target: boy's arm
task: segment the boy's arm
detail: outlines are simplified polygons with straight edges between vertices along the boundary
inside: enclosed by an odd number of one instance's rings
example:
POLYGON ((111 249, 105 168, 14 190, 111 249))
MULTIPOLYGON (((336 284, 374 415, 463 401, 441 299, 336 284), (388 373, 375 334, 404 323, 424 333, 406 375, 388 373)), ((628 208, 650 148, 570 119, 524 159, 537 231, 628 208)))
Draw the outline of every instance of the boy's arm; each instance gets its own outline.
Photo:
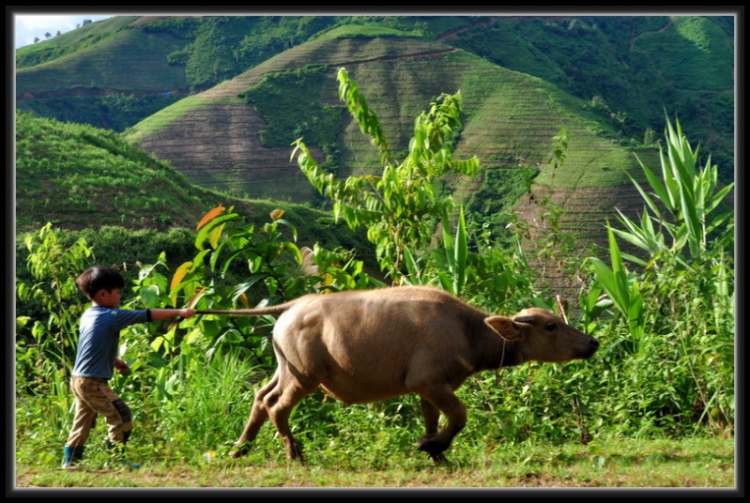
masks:
POLYGON ((186 309, 149 309, 150 313, 151 321, 160 321, 176 317, 189 318, 195 315, 195 310, 188 308, 186 309))

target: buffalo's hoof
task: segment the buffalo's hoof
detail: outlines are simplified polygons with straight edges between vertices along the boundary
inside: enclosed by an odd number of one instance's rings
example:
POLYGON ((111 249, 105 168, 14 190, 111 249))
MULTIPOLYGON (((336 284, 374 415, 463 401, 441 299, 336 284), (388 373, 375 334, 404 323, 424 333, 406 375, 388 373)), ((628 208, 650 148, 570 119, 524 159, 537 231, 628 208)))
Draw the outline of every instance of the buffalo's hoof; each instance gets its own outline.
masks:
POLYGON ((305 461, 301 444, 295 441, 285 441, 287 449, 287 459, 294 460, 301 462, 305 461))
POLYGON ((244 444, 235 444, 234 447, 235 449, 229 452, 229 456, 233 458, 239 458, 243 456, 247 453, 248 449, 248 447, 244 444))
POLYGON ((424 437, 417 443, 419 450, 427 452, 436 464, 441 464, 446 462, 446 458, 444 452, 450 445, 436 440, 434 438, 424 437))
POLYGON ((430 454, 430 455, 434 462, 438 465, 442 465, 447 463, 447 459, 444 454, 443 452, 436 454, 430 454))

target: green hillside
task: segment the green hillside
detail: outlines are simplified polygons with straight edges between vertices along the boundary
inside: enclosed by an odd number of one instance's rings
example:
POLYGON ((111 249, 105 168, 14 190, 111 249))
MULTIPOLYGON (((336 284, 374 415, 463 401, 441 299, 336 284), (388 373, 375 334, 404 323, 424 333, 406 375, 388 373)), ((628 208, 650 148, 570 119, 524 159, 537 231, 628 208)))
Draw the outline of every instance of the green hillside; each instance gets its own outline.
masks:
POLYGON ((64 90, 85 89, 91 92, 113 90, 128 92, 157 91, 174 89, 187 90, 187 82, 184 71, 179 67, 162 64, 168 55, 184 45, 184 41, 167 34, 154 34, 131 29, 121 29, 97 43, 42 64, 19 70, 17 74, 17 88, 31 94, 47 93, 64 90))
POLYGON ((164 163, 156 160, 121 139, 116 134, 88 126, 35 117, 22 113, 16 114, 16 200, 16 222, 19 230, 34 228, 48 221, 56 225, 71 228, 82 228, 97 224, 142 228, 149 227, 190 226, 218 201, 216 196, 191 186, 186 179, 164 163))
POLYGON ((65 123, 17 112, 16 121, 16 228, 20 232, 37 230, 48 222, 59 228, 74 230, 97 230, 112 226, 125 229, 123 236, 136 236, 128 232, 149 229, 164 231, 176 228, 193 229, 207 211, 219 205, 232 206, 249 222, 265 223, 274 209, 285 210, 285 219, 298 228, 300 243, 310 246, 316 242, 331 248, 338 246, 360 250, 366 258, 371 247, 361 233, 353 233, 343 224, 336 224, 329 214, 306 207, 285 202, 262 200, 246 200, 194 186, 170 166, 124 141, 119 134, 85 125, 65 123))
MULTIPOLYGON (((340 30, 342 38, 323 37, 288 50, 235 78, 172 105, 136 125, 125 136, 161 159, 167 159, 196 184, 224 189, 252 197, 289 198, 296 202, 316 201, 316 193, 290 158, 290 142, 300 135, 315 147, 314 156, 341 176, 378 172, 378 154, 356 125, 342 115, 335 79, 336 68, 347 67, 381 121, 395 153, 406 149, 415 118, 439 93, 461 91, 464 101, 464 127, 456 151, 458 157, 479 156, 484 173, 474 179, 449 181, 458 198, 475 208, 509 211, 507 201, 502 208, 486 202, 498 199, 498 194, 482 189, 491 171, 511 172, 522 166, 538 170, 537 187, 552 186, 558 201, 566 206, 563 227, 595 242, 602 242, 604 220, 613 213, 612 200, 621 202, 620 207, 629 214, 641 209, 630 204, 638 199, 626 173, 639 176, 640 171, 631 146, 619 140, 617 126, 602 119, 600 110, 539 78, 501 67, 470 53, 459 51, 439 42, 410 37, 352 37, 352 30, 340 30), (557 169, 547 162, 553 138, 564 127, 570 139, 565 165, 557 169), (337 114, 345 119, 338 127, 326 123, 337 114)), ((538 205, 520 205, 524 218, 541 220, 545 209, 538 205)), ((653 160, 654 147, 638 146, 641 156, 653 160)))
POLYGON ((286 49, 295 38, 301 41, 333 22, 332 18, 270 17, 154 17, 119 16, 102 21, 88 24, 78 29, 20 49, 16 53, 16 75, 17 107, 22 110, 65 121, 88 123, 100 127, 121 131, 194 91, 208 88, 286 49))

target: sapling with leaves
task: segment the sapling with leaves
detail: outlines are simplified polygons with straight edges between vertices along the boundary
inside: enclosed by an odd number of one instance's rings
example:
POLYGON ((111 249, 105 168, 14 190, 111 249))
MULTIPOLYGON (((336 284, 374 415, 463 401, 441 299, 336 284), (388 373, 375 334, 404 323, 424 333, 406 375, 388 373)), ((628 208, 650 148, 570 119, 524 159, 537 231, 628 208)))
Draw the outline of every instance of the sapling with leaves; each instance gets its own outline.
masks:
POLYGON ((294 142, 295 148, 292 155, 313 186, 323 195, 332 201, 336 218, 343 218, 351 228, 366 226, 368 239, 376 245, 376 252, 382 268, 396 284, 400 278, 406 249, 421 250, 429 244, 435 223, 452 209, 451 197, 438 194, 433 183, 446 172, 464 175, 473 175, 479 167, 478 157, 474 156, 467 160, 454 159, 454 145, 461 128, 462 101, 460 92, 440 95, 415 121, 414 134, 409 143, 408 153, 400 161, 395 159, 379 120, 347 71, 343 68, 338 71, 339 96, 364 133, 370 136, 374 146, 378 149, 383 170, 380 176, 366 175, 340 180, 320 167, 301 138, 294 142))

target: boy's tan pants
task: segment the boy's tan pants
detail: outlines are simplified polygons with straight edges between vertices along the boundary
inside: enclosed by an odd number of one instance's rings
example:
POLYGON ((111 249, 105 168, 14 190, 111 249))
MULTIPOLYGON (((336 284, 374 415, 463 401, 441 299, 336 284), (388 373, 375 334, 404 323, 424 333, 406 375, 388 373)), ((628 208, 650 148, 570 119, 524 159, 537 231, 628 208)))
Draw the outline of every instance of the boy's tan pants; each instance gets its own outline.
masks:
POLYGON ((71 447, 84 445, 88 438, 91 430, 94 426, 97 415, 103 415, 107 424, 109 440, 113 443, 123 443, 128 440, 132 427, 132 418, 131 411, 119 396, 109 387, 107 379, 78 377, 73 376, 71 380, 71 386, 76 402, 76 412, 72 428, 66 445, 71 447))

